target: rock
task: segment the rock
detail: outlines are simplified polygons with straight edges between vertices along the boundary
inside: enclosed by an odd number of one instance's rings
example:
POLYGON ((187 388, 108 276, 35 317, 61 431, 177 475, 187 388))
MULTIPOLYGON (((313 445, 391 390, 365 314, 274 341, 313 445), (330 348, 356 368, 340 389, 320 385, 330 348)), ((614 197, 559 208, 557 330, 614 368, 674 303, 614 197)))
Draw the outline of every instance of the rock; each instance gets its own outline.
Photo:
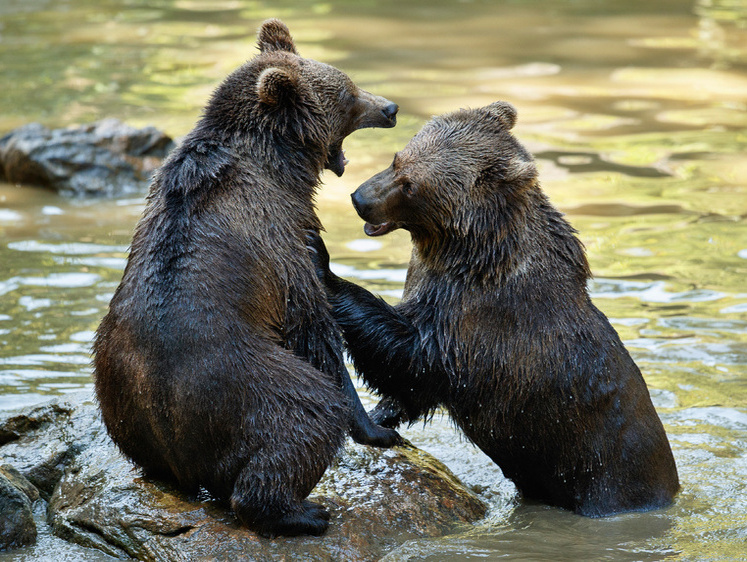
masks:
POLYGON ((137 129, 113 119, 106 119, 91 124, 51 130, 38 123, 32 123, 16 129, 0 139, 0 174, 8 183, 34 185, 51 188, 67 194, 117 196, 146 188, 151 175, 174 145, 172 139, 153 127, 137 129))
MULTIPOLYGON (((191 497, 163 482, 149 480, 121 456, 102 425, 95 404, 80 398, 50 403, 0 420, 0 454, 24 474, 55 473, 61 476, 49 498, 48 518, 55 535, 79 545, 96 548, 110 555, 148 560, 243 559, 272 560, 376 560, 410 538, 444 535, 485 516, 486 506, 438 461, 410 445, 387 450, 349 444, 312 493, 311 499, 325 505, 332 514, 330 527, 325 536, 264 539, 238 525, 229 509, 206 495, 191 497), (43 450, 36 458, 33 447, 43 450)), ((51 477, 40 479, 46 488, 55 478, 51 477)))
POLYGON ((63 401, 54 401, 25 410, 21 413, 6 413, 0 416, 0 443, 3 460, 15 468, 37 488, 42 498, 48 501, 68 464, 90 443, 92 438, 102 427, 94 406, 90 402, 86 405, 87 395, 80 394, 63 401))
POLYGON ((38 489, 19 472, 19 471, 9 464, 0 465, 0 476, 8 480, 8 482, 20 491, 32 502, 36 501, 40 496, 38 489))
POLYGON ((10 465, 1 465, 0 470, 0 550, 19 547, 31 544, 36 540, 37 530, 32 511, 32 502, 39 498, 39 494, 35 487, 10 465))

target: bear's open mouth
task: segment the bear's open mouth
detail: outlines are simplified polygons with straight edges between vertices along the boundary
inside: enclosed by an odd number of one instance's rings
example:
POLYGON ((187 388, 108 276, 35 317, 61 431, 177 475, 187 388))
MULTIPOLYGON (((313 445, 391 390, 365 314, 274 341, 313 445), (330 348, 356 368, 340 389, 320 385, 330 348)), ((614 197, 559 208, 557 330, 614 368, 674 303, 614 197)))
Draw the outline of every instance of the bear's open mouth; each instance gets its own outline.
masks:
POLYGON ((365 234, 372 237, 379 236, 386 234, 391 231, 396 229, 397 225, 393 222, 387 222, 375 225, 371 223, 366 222, 364 226, 364 230, 365 234))
POLYGON ((343 175, 346 165, 349 161, 345 158, 345 154, 340 143, 340 145, 329 147, 325 168, 326 168, 332 171, 339 177, 343 175))

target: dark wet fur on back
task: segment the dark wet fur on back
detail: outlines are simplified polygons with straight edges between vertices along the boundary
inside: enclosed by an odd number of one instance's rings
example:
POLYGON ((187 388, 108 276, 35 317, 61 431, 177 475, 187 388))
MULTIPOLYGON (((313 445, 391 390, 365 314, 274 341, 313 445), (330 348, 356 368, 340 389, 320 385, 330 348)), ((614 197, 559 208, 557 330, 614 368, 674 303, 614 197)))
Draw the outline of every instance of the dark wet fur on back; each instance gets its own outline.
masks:
POLYGON ((272 19, 260 29, 260 53, 226 79, 214 93, 199 122, 167 160, 153 180, 145 212, 136 229, 123 279, 97 332, 94 348, 96 390, 107 430, 123 452, 151 476, 175 481, 181 487, 195 492, 200 486, 231 505, 242 523, 265 535, 321 534, 328 526, 329 514, 321 507, 305 500, 350 432, 360 442, 386 446, 398 440, 396 432, 373 425, 363 410, 344 365, 341 338, 305 247, 305 232, 321 230, 312 200, 324 166, 342 174, 341 143, 345 136, 363 126, 393 126, 396 105, 360 90, 338 69, 299 57, 285 25, 272 19))

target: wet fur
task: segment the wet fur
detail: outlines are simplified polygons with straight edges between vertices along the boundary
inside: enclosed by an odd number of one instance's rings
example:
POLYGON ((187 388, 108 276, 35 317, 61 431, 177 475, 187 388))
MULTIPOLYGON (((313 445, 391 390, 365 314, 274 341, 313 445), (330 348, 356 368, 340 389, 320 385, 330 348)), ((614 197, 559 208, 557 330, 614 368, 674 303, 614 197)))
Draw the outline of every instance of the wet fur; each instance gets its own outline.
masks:
POLYGON ((542 192, 531 155, 509 134, 517 116, 511 105, 499 102, 485 108, 462 111, 433 119, 395 158, 391 166, 362 185, 352 197, 360 215, 369 223, 411 231, 413 251, 402 301, 395 307, 331 273, 322 241, 312 234, 311 248, 356 369, 370 386, 386 396, 374 412, 374 420, 391 427, 426 416, 438 407, 445 407, 467 437, 485 452, 517 486, 523 496, 592 517, 667 506, 679 488, 676 468, 665 432, 653 407, 643 377, 608 320, 591 302, 586 285, 590 272, 584 249, 575 232, 542 192))
POLYGON ((127 266, 94 341, 95 385, 105 425, 120 449, 151 476, 173 480, 186 490, 205 489, 231 504, 241 522, 264 535, 322 534, 330 519, 325 509, 305 500, 350 432, 358 441, 387 447, 399 439, 395 431, 373 425, 361 405, 343 362, 341 338, 305 247, 304 233, 321 229, 312 201, 321 172, 345 135, 362 126, 393 126, 391 102, 359 90, 348 77, 332 67, 298 57, 286 26, 271 19, 260 30, 258 55, 227 78, 215 91, 201 119, 154 177, 144 214, 135 231, 127 266))

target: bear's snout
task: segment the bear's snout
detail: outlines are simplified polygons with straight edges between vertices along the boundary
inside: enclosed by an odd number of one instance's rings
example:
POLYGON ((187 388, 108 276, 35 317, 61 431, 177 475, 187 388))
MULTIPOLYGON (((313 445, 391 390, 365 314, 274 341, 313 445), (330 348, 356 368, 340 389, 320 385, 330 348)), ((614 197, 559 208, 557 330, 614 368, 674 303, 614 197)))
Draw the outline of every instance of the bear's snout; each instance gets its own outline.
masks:
POLYGON ((377 96, 363 90, 359 90, 359 97, 358 104, 360 115, 355 129, 370 128, 390 128, 395 126, 397 121, 396 118, 399 108, 397 104, 381 96, 377 96))
POLYGON ((391 102, 383 108, 381 112, 387 120, 391 122, 392 127, 396 125, 396 116, 399 109, 398 104, 391 102))
POLYGON ((390 178, 387 175, 388 169, 374 176, 359 186, 357 190, 351 195, 352 202, 355 209, 359 216, 364 220, 369 222, 378 223, 387 221, 382 212, 388 191, 387 186, 391 184, 390 178))
POLYGON ((392 190, 394 183, 391 167, 371 178, 363 184, 351 195, 352 203, 357 213, 366 223, 364 230, 368 236, 381 236, 401 226, 388 214, 387 210, 391 202, 392 190))
POLYGON ((368 205, 360 194, 358 189, 351 195, 352 203, 356 211, 361 218, 365 218, 368 210, 368 205))

